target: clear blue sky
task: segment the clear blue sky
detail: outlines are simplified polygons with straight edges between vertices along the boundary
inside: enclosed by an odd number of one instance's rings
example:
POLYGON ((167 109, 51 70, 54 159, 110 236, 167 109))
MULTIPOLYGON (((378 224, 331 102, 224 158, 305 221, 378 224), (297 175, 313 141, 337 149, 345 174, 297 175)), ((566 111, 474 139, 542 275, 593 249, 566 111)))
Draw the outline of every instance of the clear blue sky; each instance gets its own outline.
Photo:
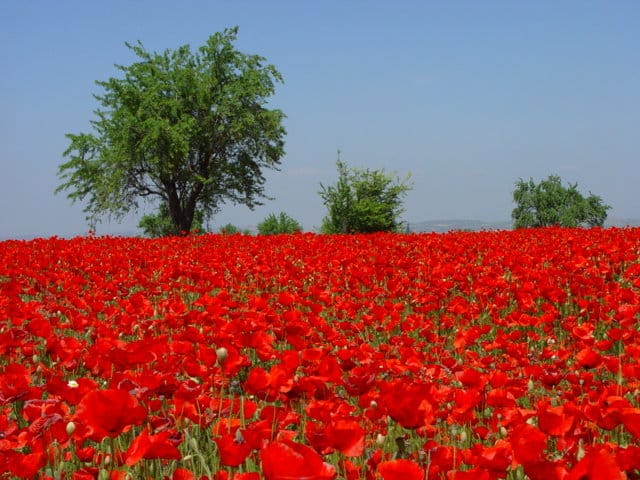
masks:
MULTIPOLYGON (((348 164, 413 174, 414 189, 406 199, 405 220, 456 219, 509 220, 513 186, 518 177, 541 179, 553 173, 603 197, 613 208, 609 216, 640 218, 640 3, 636 1, 458 1, 454 2, 398 1, 149 1, 4 1, 0 7, 0 162, 0 238, 83 234, 87 229, 81 206, 53 193, 59 182, 56 173, 67 144, 65 133, 87 131, 97 105, 91 95, 100 91, 94 82, 119 74, 113 64, 127 64, 135 60, 123 43, 141 40, 148 50, 172 49, 184 44, 200 46, 212 32, 239 25, 238 49, 264 55, 286 78, 271 103, 286 113, 286 152, 280 172, 268 173, 268 194, 277 198, 252 212, 245 207, 226 206, 211 222, 213 229, 228 222, 241 226, 254 225, 271 212, 286 211, 309 229, 320 224, 325 209, 317 193, 320 184, 334 181, 337 149, 348 164)), ((102 223, 97 233, 136 232, 137 216, 119 224, 102 223)))

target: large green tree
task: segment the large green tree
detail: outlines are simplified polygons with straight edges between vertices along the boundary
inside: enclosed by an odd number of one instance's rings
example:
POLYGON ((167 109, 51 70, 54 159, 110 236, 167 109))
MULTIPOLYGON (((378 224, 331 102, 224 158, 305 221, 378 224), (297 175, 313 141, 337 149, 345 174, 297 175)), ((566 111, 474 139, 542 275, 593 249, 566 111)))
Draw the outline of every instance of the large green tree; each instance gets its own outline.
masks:
POLYGON ((408 182, 409 178, 402 180, 386 173, 382 170, 357 169, 348 167, 344 162, 337 160, 338 181, 333 185, 326 186, 321 183, 321 189, 319 193, 327 209, 327 214, 323 220, 321 228, 322 233, 369 233, 383 231, 395 232, 402 230, 403 225, 400 219, 400 214, 404 211, 402 203, 403 198, 412 187, 408 182))
POLYGON ((275 84, 283 81, 280 73, 261 56, 242 53, 234 47, 238 28, 231 28, 213 35, 194 53, 188 45, 161 53, 150 53, 140 44, 126 44, 138 58, 129 66, 116 66, 122 73, 121 77, 96 82, 105 92, 95 96, 101 106, 95 113, 92 133, 67 134, 70 144, 64 154, 69 159, 58 168, 62 183, 56 192, 67 190, 70 200, 86 201, 85 213, 93 226, 105 213, 117 219, 131 211, 136 211, 141 200, 155 198, 157 205, 168 210, 173 233, 188 232, 198 212, 207 220, 227 201, 253 208, 265 198, 263 169, 277 168, 284 153, 284 115, 280 110, 267 108, 268 99, 275 93, 275 84))
POLYGON ((515 228, 521 228, 551 226, 575 227, 582 226, 602 226, 607 216, 607 211, 611 207, 603 203, 600 197, 591 193, 586 198, 578 191, 577 184, 569 184, 568 187, 563 186, 560 176, 552 175, 536 184, 531 178, 528 182, 521 179, 516 182, 513 194, 513 200, 516 206, 511 213, 515 228))

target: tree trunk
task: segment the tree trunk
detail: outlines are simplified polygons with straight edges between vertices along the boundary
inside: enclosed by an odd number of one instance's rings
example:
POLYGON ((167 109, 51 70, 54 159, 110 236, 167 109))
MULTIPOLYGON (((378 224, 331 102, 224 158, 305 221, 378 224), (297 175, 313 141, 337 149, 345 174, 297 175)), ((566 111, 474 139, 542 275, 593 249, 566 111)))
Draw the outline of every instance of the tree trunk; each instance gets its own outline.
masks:
POLYGON ((167 189, 168 199, 168 204, 169 212, 173 226, 173 233, 179 235, 184 235, 190 231, 193 218, 193 212, 191 212, 191 216, 187 215, 181 204, 181 200, 176 189, 175 185, 169 185, 167 189))

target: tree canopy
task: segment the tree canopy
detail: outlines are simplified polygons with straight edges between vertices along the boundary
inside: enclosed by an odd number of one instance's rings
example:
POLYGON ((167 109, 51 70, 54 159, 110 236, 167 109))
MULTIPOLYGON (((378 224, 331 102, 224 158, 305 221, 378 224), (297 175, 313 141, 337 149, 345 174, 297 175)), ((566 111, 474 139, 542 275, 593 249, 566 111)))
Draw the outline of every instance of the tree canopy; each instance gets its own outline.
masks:
POLYGON ((403 198, 412 187, 408 184, 409 177, 402 181, 380 170, 358 169, 350 168, 343 161, 337 160, 338 178, 336 184, 328 186, 321 185, 320 195, 327 209, 327 214, 323 220, 321 231, 325 233, 370 233, 382 231, 396 232, 402 230, 402 223, 400 217, 404 210, 402 204, 403 198))
POLYGON ((513 194, 513 200, 516 206, 511 213, 515 228, 539 227, 556 225, 566 227, 591 226, 603 226, 610 206, 604 204, 600 197, 591 193, 586 198, 578 191, 577 183, 564 188, 560 176, 552 175, 537 184, 531 178, 528 182, 521 179, 516 182, 513 194))
POLYGON ((63 155, 69 159, 59 167, 58 175, 62 181, 56 192, 66 190, 71 201, 86 201, 87 218, 92 226, 105 214, 117 219, 138 208, 142 199, 155 199, 159 206, 167 209, 174 233, 190 231, 194 218, 209 219, 226 201, 254 208, 265 198, 263 169, 277 169, 284 152, 284 115, 280 110, 267 108, 268 99, 275 93, 275 84, 283 81, 280 73, 261 56, 242 53, 234 47, 238 27, 215 33, 194 53, 188 45, 158 53, 149 53, 141 43, 127 45, 139 60, 127 66, 117 66, 123 76, 96 82, 105 92, 95 96, 101 106, 95 113, 92 133, 66 134, 71 143, 63 155))

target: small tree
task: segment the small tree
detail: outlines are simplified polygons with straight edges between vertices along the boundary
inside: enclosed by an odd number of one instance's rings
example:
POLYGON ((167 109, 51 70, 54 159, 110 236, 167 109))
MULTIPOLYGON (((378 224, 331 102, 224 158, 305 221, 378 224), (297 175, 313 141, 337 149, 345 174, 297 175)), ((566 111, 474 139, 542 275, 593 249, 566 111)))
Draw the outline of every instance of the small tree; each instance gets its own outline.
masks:
POLYGON ((251 231, 248 229, 241 229, 235 225, 231 223, 228 223, 219 228, 219 232, 222 234, 232 235, 235 234, 251 235, 251 231))
POLYGON ((221 227, 220 226, 219 232, 223 234, 231 234, 229 235, 240 233, 240 229, 232 223, 229 223, 225 225, 221 227))
POLYGON ((527 182, 521 179, 515 183, 516 187, 513 193, 513 201, 517 204, 512 213, 512 218, 514 222, 514 228, 521 228, 551 226, 556 225, 565 227, 592 226, 602 226, 607 216, 607 212, 611 207, 602 203, 602 198, 591 193, 586 198, 577 190, 577 184, 571 184, 567 187, 563 186, 559 176, 553 175, 537 184, 531 179, 527 182))
POLYGON ((337 160, 338 179, 335 185, 325 186, 321 183, 321 189, 319 193, 328 211, 322 222, 321 231, 325 233, 369 233, 383 231, 395 232, 402 231, 404 226, 399 217, 404 210, 402 206, 402 199, 412 187, 409 183, 410 175, 404 180, 397 179, 381 170, 357 169, 349 168, 343 161, 337 160))
POLYGON ((282 212, 277 216, 272 213, 263 220, 257 227, 258 233, 262 235, 285 234, 290 234, 302 231, 302 227, 299 222, 298 222, 287 214, 282 212))
POLYGON ((58 175, 63 182, 55 192, 69 190, 68 199, 87 202, 85 210, 91 226, 106 214, 117 219, 138 208, 141 199, 156 199, 167 208, 168 214, 160 213, 163 222, 167 216, 172 224, 171 232, 189 232, 198 211, 208 220, 227 201, 254 208, 265 197, 263 169, 276 169, 284 152, 284 115, 280 110, 267 108, 269 99, 275 92, 275 83, 283 81, 280 73, 261 56, 242 53, 234 47, 237 27, 213 35, 194 53, 188 45, 161 53, 150 53, 141 44, 127 45, 139 59, 128 66, 117 66, 123 76, 96 83, 105 91, 96 97, 101 106, 92 122, 93 133, 67 134, 70 143, 64 154, 69 159, 59 167, 58 175))

